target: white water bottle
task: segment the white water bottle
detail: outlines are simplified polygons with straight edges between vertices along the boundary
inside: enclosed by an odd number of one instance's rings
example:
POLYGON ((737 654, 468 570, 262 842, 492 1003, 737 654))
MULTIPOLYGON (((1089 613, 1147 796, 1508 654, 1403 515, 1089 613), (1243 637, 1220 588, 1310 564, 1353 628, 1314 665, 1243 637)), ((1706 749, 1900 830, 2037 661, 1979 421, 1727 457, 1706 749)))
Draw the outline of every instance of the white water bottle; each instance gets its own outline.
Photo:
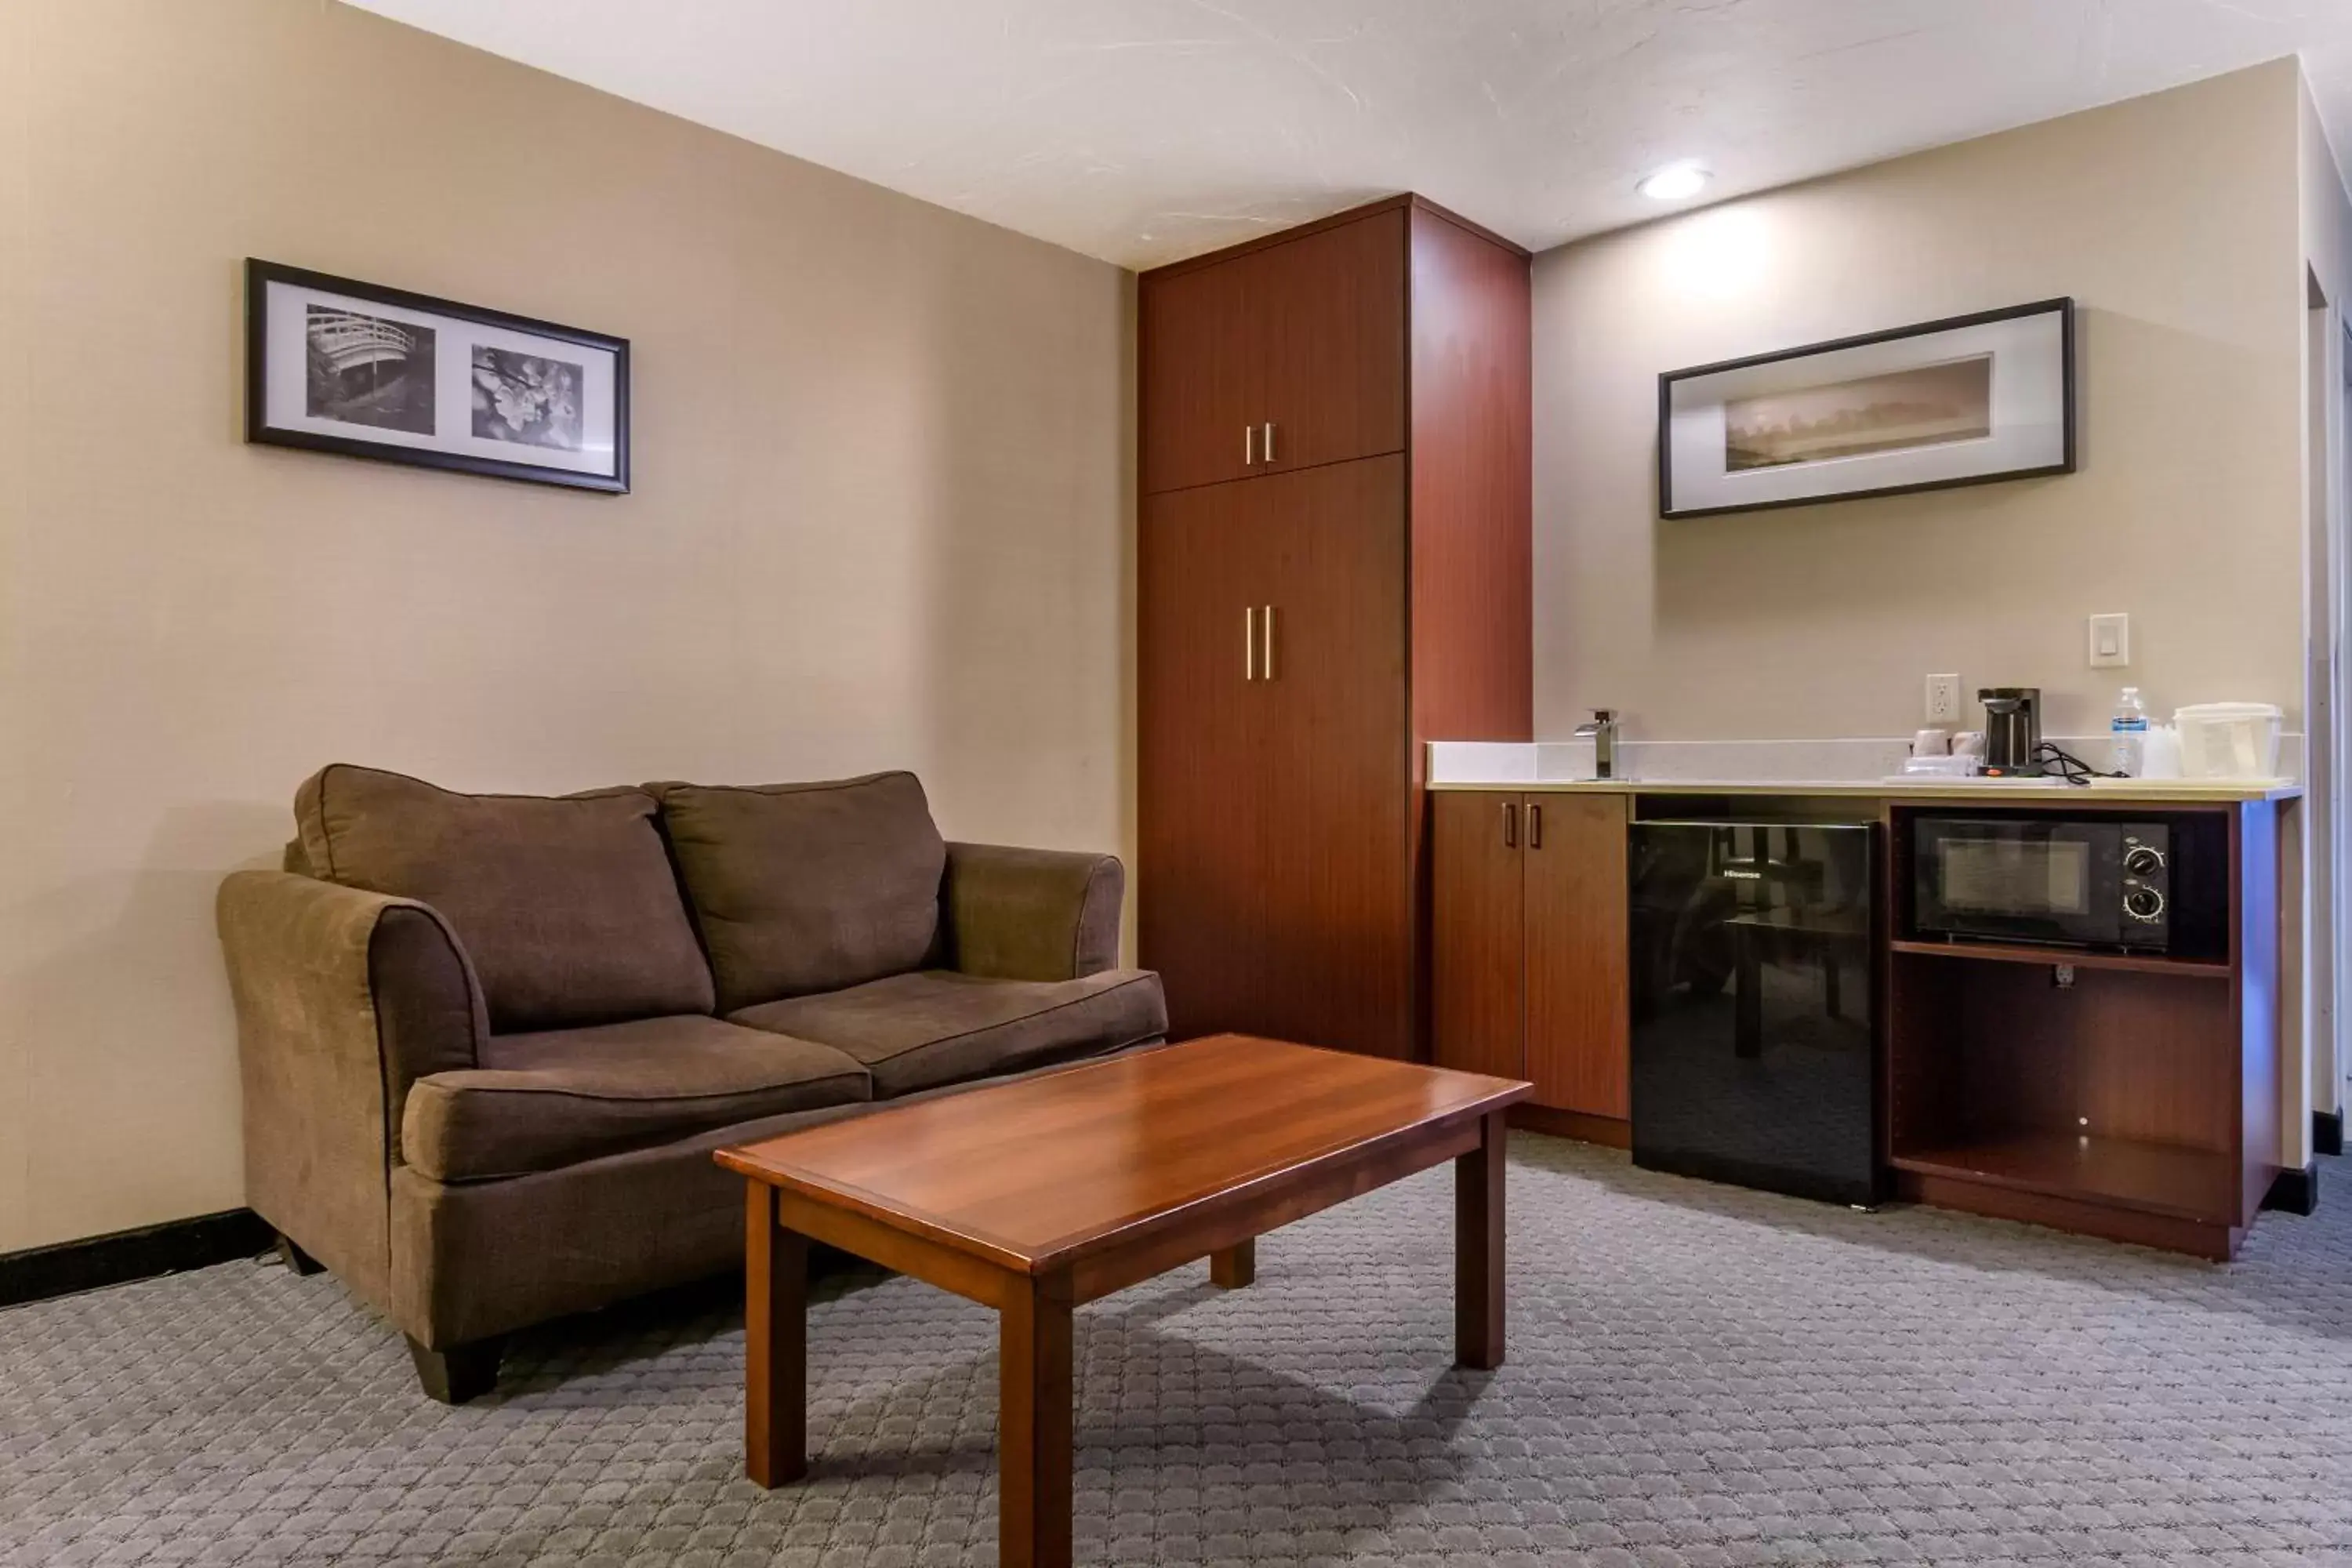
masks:
POLYGON ((2148 729, 2148 721, 2137 687, 2124 687, 2122 690, 2111 723, 2111 767, 2122 776, 2137 777, 2142 775, 2146 738, 2148 729))

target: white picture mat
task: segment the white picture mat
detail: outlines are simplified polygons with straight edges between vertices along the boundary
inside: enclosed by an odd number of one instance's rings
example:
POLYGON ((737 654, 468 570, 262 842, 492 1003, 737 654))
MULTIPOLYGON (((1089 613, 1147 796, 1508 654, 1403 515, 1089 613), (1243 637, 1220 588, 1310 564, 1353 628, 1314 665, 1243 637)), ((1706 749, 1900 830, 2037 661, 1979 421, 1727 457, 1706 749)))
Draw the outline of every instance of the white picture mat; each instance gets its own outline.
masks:
POLYGON ((1811 499, 2059 465, 2065 457, 2065 378, 2063 311, 2049 311, 1687 378, 1669 384, 1669 510, 1682 511, 1811 499), (1991 357, 1991 434, 1987 437, 1738 471, 1727 468, 1726 405, 1744 399, 1988 354, 1991 357))
POLYGON ((614 449, 616 355, 606 350, 273 279, 266 293, 265 423, 271 428, 611 477, 615 474, 614 449), (307 309, 314 303, 435 331, 436 431, 431 435, 310 416, 307 412, 307 309), (471 353, 477 344, 572 363, 583 367, 582 447, 576 451, 475 437, 472 433, 471 353))

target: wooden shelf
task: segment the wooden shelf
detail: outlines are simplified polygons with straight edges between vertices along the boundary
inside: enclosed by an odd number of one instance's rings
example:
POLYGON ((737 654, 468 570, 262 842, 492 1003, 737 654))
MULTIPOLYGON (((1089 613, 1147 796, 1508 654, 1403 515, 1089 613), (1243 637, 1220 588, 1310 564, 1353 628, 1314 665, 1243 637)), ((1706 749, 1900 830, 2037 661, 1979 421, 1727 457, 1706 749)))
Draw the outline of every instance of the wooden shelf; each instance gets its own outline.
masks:
POLYGON ((2180 959, 2156 954, 2134 954, 2028 945, 1895 940, 1889 943, 1892 952, 1932 957, 2049 966, 2065 964, 2080 969, 2101 969, 2221 979, 2229 979, 2233 972, 2230 963, 2180 959))
POLYGON ((2053 1132, 2018 1134, 1895 1154, 1890 1163, 1898 1170, 2209 1223, 2233 1224, 2241 1173, 2234 1154, 2156 1142, 2053 1132))
MULTIPOLYGON (((1921 1202, 2220 1259, 2231 1258, 2281 1161, 2276 995, 2280 981, 2278 808, 2270 802, 2243 802, 2205 810, 2160 807, 2189 895, 2175 912, 2175 952, 2097 952, 2015 940, 1982 942, 1929 940, 1897 924, 1885 968, 1885 1106, 1896 1191, 1921 1202), (2072 983, 2053 984, 2063 965, 2072 983)), ((1882 895, 1898 923, 1916 898, 1911 826, 1920 814, 1895 805, 1882 895)))

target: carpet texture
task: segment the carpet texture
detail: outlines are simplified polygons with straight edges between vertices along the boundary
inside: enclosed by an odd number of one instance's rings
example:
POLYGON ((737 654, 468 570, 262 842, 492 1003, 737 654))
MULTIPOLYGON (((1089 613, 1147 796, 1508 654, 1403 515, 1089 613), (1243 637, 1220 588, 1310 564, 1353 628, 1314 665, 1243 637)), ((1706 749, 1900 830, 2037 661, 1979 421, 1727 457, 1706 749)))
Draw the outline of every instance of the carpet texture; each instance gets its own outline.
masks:
MULTIPOLYGON (((1394 1564, 2107 1561, 2272 1563, 2352 1561, 2352 1168, 2328 1160, 2318 1215, 2266 1215, 2231 1268, 1918 1208, 1868 1215, 1641 1173, 1604 1150, 1522 1135, 1509 1172, 1509 1363, 1491 1375, 1450 1370, 1451 1173, 1436 1171, 1280 1231, 1260 1244, 1258 1283, 1225 1296, 1194 1266, 1079 1311, 1076 1523, 1080 1562, 1394 1564)), ((993 1314, 909 1280, 858 1273, 828 1279, 812 1313, 812 1479, 770 1495, 740 1479, 740 1317, 715 1290, 631 1306, 520 1336, 498 1395, 455 1411, 422 1398, 399 1341, 334 1283, 251 1261, 0 1312, 0 1561, 11 1564, 273 1563, 914 1568, 995 1562, 993 1314)))

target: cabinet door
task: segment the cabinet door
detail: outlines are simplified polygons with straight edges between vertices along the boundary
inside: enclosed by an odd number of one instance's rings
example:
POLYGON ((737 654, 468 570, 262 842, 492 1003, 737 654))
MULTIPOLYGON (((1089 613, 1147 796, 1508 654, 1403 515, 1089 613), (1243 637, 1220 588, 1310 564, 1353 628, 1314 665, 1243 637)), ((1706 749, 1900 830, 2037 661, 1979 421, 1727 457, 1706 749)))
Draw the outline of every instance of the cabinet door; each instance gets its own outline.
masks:
POLYGON ((1432 795, 1431 1048, 1435 1065, 1510 1078, 1525 1078, 1524 1023, 1526 941, 1522 909, 1525 811, 1518 795, 1481 792, 1438 792, 1432 795))
POLYGON ((1244 452, 1245 428, 1266 416, 1255 413, 1257 345, 1250 288, 1253 277, 1242 258, 1167 276, 1147 275, 1139 287, 1139 428, 1140 485, 1148 494, 1239 478, 1256 471, 1244 458, 1255 452, 1255 433, 1249 433, 1250 451, 1244 452))
POLYGON ((1264 654, 1272 676, 1259 684, 1266 726, 1250 781, 1264 841, 1265 955, 1274 970, 1259 1015, 1278 1037, 1398 1058, 1412 1056, 1417 1037, 1412 980, 1414 916, 1410 814, 1421 805, 1412 787, 1407 700, 1405 471, 1401 455, 1257 479, 1227 488, 1243 494, 1274 556, 1264 654))
POLYGON ((1407 286, 1406 212, 1391 209, 1251 254, 1234 264, 1247 268, 1255 353, 1248 393, 1255 412, 1249 416, 1274 426, 1271 457, 1261 444, 1255 471, 1279 471, 1401 451, 1405 446, 1407 286))
POLYGON ((1139 554, 1139 946, 1142 963, 1161 973, 1171 1012, 1171 1037, 1261 1027, 1259 1003, 1267 985, 1262 773, 1267 688, 1254 678, 1256 653, 1244 636, 1273 591, 1266 520, 1249 502, 1250 485, 1224 484, 1149 497, 1144 504, 1139 554))
POLYGON ((1405 213, 1394 209, 1188 270, 1146 275, 1139 286, 1139 447, 1142 486, 1147 494, 1400 451, 1404 447, 1407 277, 1405 213))
POLYGON ((1543 1105, 1621 1120, 1629 1117, 1628 900, 1626 844, 1628 797, 1622 795, 1546 794, 1528 796, 1524 882, 1527 981, 1527 1075, 1536 1085, 1533 1100, 1543 1105))

